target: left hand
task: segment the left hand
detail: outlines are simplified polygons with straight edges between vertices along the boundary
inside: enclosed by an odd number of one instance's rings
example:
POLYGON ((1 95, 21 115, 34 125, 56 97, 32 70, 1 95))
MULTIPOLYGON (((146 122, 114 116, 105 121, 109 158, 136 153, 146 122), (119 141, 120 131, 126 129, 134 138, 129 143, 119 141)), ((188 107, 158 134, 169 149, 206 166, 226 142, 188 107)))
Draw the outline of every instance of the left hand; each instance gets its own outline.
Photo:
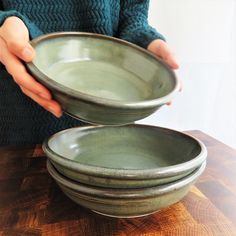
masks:
POLYGON ((160 39, 155 39, 157 40, 152 41, 149 45, 147 49, 159 57, 165 62, 173 69, 178 69, 179 67, 179 65, 173 53, 166 42, 160 39))

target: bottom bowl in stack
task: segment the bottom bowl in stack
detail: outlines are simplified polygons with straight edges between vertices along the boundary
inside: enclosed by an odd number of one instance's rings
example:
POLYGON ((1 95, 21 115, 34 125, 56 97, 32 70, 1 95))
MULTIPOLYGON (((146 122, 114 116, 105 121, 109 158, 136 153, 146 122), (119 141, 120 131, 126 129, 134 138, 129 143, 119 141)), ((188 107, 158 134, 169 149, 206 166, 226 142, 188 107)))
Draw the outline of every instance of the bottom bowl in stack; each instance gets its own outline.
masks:
POLYGON ((112 217, 127 218, 138 217, 151 214, 161 209, 169 206, 181 200, 188 192, 192 186, 202 174, 206 166, 206 162, 204 162, 190 174, 176 181, 165 184, 152 187, 148 187, 129 189, 124 189, 105 187, 100 187, 83 184, 70 179, 62 175, 54 167, 48 159, 47 163, 47 167, 50 174, 57 183, 63 192, 71 199, 75 202, 98 213, 112 217))

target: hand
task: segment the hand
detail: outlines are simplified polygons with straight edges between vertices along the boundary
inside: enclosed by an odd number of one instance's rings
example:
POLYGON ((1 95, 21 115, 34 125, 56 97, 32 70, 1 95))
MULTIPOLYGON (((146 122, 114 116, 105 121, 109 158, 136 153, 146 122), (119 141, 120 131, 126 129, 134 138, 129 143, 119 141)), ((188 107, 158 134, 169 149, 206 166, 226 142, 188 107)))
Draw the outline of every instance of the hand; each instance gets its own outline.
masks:
POLYGON ((5 65, 7 71, 13 78, 15 82, 19 85, 22 92, 40 105, 53 114, 57 117, 61 117, 62 113, 60 105, 52 99, 50 92, 42 85, 36 81, 34 79, 30 74, 28 74, 24 66, 21 61, 29 62, 33 60, 35 53, 32 47, 29 42, 29 33, 27 28, 24 23, 20 18, 14 17, 10 17, 5 20, 4 24, 0 28, 0 62, 5 65))
POLYGON ((170 49, 167 43, 162 40, 158 39, 151 42, 148 47, 148 50, 155 54, 159 57, 173 69, 178 69, 179 67, 179 66, 176 59, 174 55, 170 49))

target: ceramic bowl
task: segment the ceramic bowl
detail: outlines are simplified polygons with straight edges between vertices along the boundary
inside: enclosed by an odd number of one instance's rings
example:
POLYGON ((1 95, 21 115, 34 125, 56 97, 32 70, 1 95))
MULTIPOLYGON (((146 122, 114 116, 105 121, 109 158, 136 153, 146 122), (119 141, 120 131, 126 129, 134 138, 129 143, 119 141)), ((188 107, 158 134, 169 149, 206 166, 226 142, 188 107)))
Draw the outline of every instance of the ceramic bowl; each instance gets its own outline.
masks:
POLYGON ((126 218, 129 217, 136 217, 151 214, 161 209, 169 206, 181 200, 188 192, 190 188, 203 172, 205 168, 206 164, 205 162, 191 174, 177 181, 168 184, 149 188, 135 189, 121 189, 101 188, 78 183, 63 176, 55 170, 53 166, 48 160, 47 166, 49 173, 57 183, 63 192, 70 198, 77 203, 98 213, 109 216, 126 218))
POLYGON ((128 125, 112 127, 110 126, 84 127, 78 127, 65 130, 58 133, 45 140, 43 147, 45 153, 60 173, 69 178, 90 185, 118 188, 140 188, 159 185, 177 180, 189 174, 202 164, 206 160, 207 152, 206 147, 198 140, 186 134, 176 131, 164 128, 142 125, 128 125))
POLYGON ((90 123, 112 125, 118 125, 130 123, 148 116, 154 112, 164 104, 172 100, 179 88, 179 84, 174 73, 168 66, 155 56, 146 50, 127 42, 111 37, 96 34, 86 33, 64 32, 44 35, 31 41, 31 43, 36 51, 36 56, 32 63, 28 63, 27 67, 29 71, 38 81, 46 86, 51 92, 56 100, 61 104, 64 111, 69 114, 75 117, 90 123))

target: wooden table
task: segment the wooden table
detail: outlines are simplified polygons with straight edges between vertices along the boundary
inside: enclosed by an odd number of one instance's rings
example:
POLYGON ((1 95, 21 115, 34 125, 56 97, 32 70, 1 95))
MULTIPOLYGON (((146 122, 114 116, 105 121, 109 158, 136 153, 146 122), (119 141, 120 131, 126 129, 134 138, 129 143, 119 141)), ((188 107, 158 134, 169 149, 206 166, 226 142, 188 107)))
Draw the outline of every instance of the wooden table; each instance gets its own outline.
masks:
POLYGON ((114 219, 98 215, 84 208, 77 205, 66 197, 60 190, 48 174, 45 165, 46 159, 41 149, 40 145, 25 147, 16 147, 0 148, 0 235, 14 236, 23 235, 43 235, 58 236, 65 235, 88 236, 109 236, 113 235, 130 236, 134 235, 151 236, 206 236, 204 235, 231 236, 236 235, 236 151, 214 139, 199 131, 191 131, 190 133, 204 142, 207 147, 209 152, 207 169, 203 175, 184 199, 178 203, 153 215, 141 218, 129 219, 114 219))

